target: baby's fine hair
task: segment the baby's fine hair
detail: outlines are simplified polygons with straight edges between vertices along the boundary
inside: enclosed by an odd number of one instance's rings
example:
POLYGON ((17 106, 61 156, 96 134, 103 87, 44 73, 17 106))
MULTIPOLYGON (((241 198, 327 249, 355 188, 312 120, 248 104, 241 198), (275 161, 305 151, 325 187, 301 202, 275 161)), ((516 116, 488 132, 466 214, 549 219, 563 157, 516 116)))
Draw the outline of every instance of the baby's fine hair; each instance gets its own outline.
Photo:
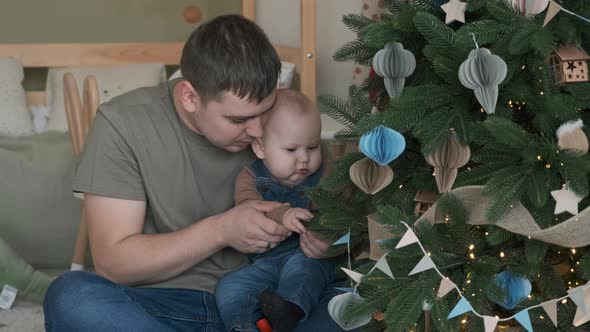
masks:
POLYGON ((310 99, 301 92, 299 91, 287 89, 278 90, 277 99, 275 105, 274 104, 273 116, 283 112, 291 112, 306 113, 317 112, 317 109, 310 99))

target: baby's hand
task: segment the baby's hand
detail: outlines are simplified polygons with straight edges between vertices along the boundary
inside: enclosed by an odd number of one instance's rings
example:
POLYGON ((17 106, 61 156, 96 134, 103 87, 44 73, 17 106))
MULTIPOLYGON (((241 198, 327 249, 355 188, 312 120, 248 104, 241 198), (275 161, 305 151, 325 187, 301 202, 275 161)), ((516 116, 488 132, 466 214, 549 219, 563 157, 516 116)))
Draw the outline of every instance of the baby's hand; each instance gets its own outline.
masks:
POLYGON ((313 218, 313 214, 306 209, 298 208, 290 208, 283 214, 282 221, 283 226, 292 231, 301 234, 305 233, 307 230, 300 221, 308 221, 313 218))

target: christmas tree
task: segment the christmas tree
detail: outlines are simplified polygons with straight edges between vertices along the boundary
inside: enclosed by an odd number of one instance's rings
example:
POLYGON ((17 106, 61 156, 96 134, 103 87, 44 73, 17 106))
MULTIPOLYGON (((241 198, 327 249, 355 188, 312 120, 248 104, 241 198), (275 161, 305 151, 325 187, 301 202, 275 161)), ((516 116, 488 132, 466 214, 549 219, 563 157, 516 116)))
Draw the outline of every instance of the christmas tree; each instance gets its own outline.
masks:
POLYGON ((351 262, 351 291, 332 301, 330 309, 333 318, 346 328, 364 325, 365 330, 409 331, 493 331, 496 326, 541 331, 588 329, 590 317, 590 252, 590 214, 589 210, 590 162, 584 124, 590 122, 590 90, 586 50, 590 49, 590 0, 490 0, 444 1, 426 0, 384 1, 388 12, 375 21, 357 14, 346 15, 342 22, 357 34, 357 39, 342 46, 333 57, 338 61, 352 61, 371 66, 374 72, 362 86, 351 86, 349 101, 327 95, 318 97, 319 108, 345 126, 335 138, 359 145, 360 152, 350 153, 336 162, 336 168, 311 195, 321 208, 315 230, 333 237, 343 237, 334 245, 349 244, 353 256, 370 246, 372 259, 356 259, 351 262))

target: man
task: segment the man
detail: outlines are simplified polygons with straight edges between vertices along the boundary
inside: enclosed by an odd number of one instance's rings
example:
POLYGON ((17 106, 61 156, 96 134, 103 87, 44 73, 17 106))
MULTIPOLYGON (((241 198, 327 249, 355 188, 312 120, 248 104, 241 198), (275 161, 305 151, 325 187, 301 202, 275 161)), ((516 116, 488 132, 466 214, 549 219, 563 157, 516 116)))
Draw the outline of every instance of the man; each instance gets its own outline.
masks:
MULTIPOLYGON (((288 230, 265 216, 265 212, 275 209, 279 203, 258 201, 233 207, 233 182, 240 170, 254 160, 248 145, 253 139, 261 137, 263 124, 276 99, 276 88, 281 62, 265 34, 253 23, 237 15, 217 17, 194 31, 184 47, 180 65, 184 78, 152 87, 135 90, 100 106, 87 140, 74 183, 74 191, 85 193, 85 212, 96 273, 70 272, 59 277, 48 290, 44 305, 46 331, 224 331, 212 292, 222 276, 248 263, 244 253, 262 253, 273 248, 290 235, 288 230)), ((332 294, 328 288, 321 304, 297 330, 304 331, 339 331, 327 313, 326 305, 332 294)), ((329 244, 310 234, 301 237, 301 248, 307 256, 315 258, 325 257, 329 244)))

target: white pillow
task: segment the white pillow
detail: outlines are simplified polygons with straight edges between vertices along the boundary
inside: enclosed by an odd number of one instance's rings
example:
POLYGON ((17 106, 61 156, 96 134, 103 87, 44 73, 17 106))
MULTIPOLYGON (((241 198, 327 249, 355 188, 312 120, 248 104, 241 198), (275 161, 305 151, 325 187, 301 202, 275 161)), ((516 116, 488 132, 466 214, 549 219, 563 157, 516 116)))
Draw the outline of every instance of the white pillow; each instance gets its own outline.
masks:
POLYGON ((48 74, 46 86, 47 98, 47 103, 51 112, 47 130, 59 131, 64 132, 68 131, 67 117, 65 112, 63 86, 63 77, 65 73, 70 72, 73 74, 77 81, 79 92, 82 93, 83 82, 86 76, 91 74, 96 77, 99 91, 100 103, 107 102, 112 98, 140 87, 151 86, 156 85, 166 80, 165 66, 162 64, 130 64, 126 65, 117 65, 86 67, 70 67, 50 68, 48 74))
POLYGON ((281 69, 279 81, 279 88, 282 89, 289 89, 291 86, 294 75, 294 72, 295 64, 289 62, 281 61, 281 69))
POLYGON ((26 104, 25 93, 22 84, 24 78, 23 67, 18 60, 10 58, 0 59, 0 136, 23 136, 33 134, 33 129, 32 122, 26 104))
POLYGON ((178 78, 182 78, 182 74, 180 70, 181 69, 177 69, 168 79, 169 80, 177 79, 178 78))

